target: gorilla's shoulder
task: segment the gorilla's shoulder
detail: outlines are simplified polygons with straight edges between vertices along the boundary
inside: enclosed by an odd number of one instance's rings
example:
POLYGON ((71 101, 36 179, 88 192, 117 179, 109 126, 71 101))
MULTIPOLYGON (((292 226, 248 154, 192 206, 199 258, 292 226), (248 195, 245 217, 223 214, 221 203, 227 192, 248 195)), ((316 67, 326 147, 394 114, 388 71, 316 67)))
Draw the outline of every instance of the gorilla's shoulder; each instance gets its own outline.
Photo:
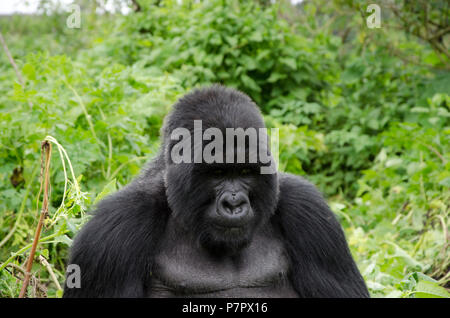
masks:
POLYGON ((118 191, 102 199, 91 213, 97 216, 102 215, 123 217, 138 216, 168 209, 162 171, 155 171, 154 167, 154 163, 150 163, 136 179, 118 191))
POLYGON ((323 199, 322 195, 316 187, 316 186, 306 179, 300 176, 295 175, 288 173, 279 173, 280 192, 286 195, 290 196, 292 195, 298 197, 298 196, 305 197, 313 197, 319 199, 323 199))
POLYGON ((312 217, 311 220, 320 216, 327 218, 334 215, 332 211, 329 208, 323 196, 317 188, 309 181, 302 177, 286 173, 279 173, 279 180, 280 192, 278 206, 278 211, 282 214, 286 215, 286 214, 299 216, 312 217))
POLYGON ((292 263, 292 279, 300 297, 369 297, 368 291, 349 250, 343 230, 337 218, 331 210, 316 187, 303 178, 288 174, 279 175, 280 183, 280 196, 275 219, 284 236, 286 247, 292 263))

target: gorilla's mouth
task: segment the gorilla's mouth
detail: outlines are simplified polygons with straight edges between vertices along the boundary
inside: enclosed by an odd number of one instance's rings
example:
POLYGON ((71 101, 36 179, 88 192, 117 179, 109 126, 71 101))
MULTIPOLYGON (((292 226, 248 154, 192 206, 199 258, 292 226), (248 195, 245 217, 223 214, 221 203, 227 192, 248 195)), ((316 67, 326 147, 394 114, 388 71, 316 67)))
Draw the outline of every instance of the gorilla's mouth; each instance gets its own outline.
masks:
POLYGON ((226 226, 214 224, 213 227, 218 231, 228 236, 228 235, 236 237, 237 236, 238 237, 246 234, 247 231, 246 226, 226 226))

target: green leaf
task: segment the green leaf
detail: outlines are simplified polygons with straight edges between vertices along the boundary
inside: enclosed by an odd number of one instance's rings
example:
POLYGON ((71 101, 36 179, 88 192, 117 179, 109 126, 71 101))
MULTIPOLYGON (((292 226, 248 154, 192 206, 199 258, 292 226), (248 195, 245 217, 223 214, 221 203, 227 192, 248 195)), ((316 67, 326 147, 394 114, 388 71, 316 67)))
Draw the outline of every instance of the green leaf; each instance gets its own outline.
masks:
POLYGON ((416 298, 450 298, 450 293, 444 288, 433 282, 421 280, 416 286, 416 290, 415 295, 416 298))
POLYGON ((295 59, 293 58, 281 58, 280 61, 283 64, 294 70, 297 70, 297 64, 295 59))
POLYGON ((267 80, 267 82, 272 83, 276 82, 281 79, 283 79, 287 77, 287 75, 275 72, 273 72, 267 80))
POLYGON ((414 113, 429 113, 430 111, 430 109, 429 108, 421 107, 412 107, 410 111, 414 113))
POLYGON ((62 235, 57 237, 53 240, 56 242, 59 242, 67 245, 70 246, 72 245, 73 240, 71 239, 66 235, 62 235))
POLYGON ((224 38, 226 39, 226 40, 230 45, 231 47, 235 47, 236 46, 238 42, 238 38, 236 37, 232 37, 228 36, 224 38))
POLYGON ((113 179, 107 184, 97 196, 93 203, 94 205, 108 195, 116 191, 116 179, 113 179))
POLYGON ((450 188, 450 177, 448 177, 439 182, 439 185, 443 185, 442 186, 450 188))
POLYGON ((49 253, 48 249, 43 249, 45 250, 42 250, 40 254, 45 258, 48 259, 49 257, 49 253))
POLYGON ((261 89, 254 80, 245 74, 242 74, 241 79, 243 83, 245 86, 258 92, 262 91, 261 90, 261 89))
POLYGON ((28 63, 24 65, 22 69, 22 73, 28 78, 32 80, 35 80, 36 78, 36 71, 35 67, 31 64, 28 63))

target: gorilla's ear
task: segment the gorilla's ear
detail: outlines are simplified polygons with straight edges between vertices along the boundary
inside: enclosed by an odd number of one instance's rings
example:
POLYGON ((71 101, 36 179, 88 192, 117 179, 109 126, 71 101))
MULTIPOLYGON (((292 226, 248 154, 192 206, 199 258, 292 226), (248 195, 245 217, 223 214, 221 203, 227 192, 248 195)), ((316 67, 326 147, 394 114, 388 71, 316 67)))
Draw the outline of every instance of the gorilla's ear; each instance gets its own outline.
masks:
POLYGON ((369 293, 349 250, 344 233, 338 221, 318 190, 310 183, 304 179, 296 176, 280 173, 280 195, 276 215, 284 240, 291 265, 290 274, 290 279, 300 297, 369 297, 369 293))

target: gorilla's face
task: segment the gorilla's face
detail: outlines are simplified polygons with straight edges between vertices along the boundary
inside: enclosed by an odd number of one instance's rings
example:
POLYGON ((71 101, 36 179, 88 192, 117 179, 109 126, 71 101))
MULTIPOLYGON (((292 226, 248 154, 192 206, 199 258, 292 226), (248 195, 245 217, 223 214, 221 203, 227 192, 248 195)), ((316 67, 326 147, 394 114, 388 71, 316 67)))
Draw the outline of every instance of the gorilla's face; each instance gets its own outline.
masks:
POLYGON ((169 166, 166 172, 167 193, 169 205, 178 224, 194 234, 199 243, 212 252, 221 253, 234 253, 244 247, 251 241, 254 231, 260 226, 267 222, 274 211, 277 200, 278 191, 277 174, 262 175, 258 165, 244 164, 202 164, 173 164, 169 166))
POLYGON ((278 197, 278 178, 275 170, 268 174, 262 174, 261 166, 272 166, 273 160, 268 149, 267 136, 264 131, 265 127, 263 119, 258 108, 249 97, 236 91, 216 86, 209 90, 198 91, 185 96, 175 104, 171 113, 166 119, 163 133, 165 169, 165 181, 166 193, 173 220, 180 226, 188 230, 202 246, 213 252, 221 253, 238 251, 249 243, 256 229, 266 223, 275 210, 278 197), (234 134, 228 134, 231 128, 234 134))

